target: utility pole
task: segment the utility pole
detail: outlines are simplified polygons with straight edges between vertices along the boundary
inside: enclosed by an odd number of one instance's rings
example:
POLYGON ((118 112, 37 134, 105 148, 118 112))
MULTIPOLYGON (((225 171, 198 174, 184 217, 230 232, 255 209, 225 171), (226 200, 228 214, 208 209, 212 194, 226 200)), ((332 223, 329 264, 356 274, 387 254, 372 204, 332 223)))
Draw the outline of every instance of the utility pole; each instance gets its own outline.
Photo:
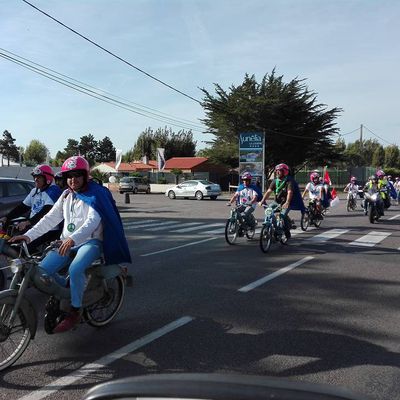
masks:
POLYGON ((363 135, 363 124, 361 124, 360 127, 360 144, 362 147, 363 135))

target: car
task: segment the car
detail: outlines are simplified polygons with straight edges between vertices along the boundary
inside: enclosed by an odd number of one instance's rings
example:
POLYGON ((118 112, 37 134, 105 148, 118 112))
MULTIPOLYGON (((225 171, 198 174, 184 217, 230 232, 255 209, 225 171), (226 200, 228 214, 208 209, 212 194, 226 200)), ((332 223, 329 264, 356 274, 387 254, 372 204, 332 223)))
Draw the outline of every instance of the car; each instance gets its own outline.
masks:
POLYGON ((221 188, 219 184, 216 184, 204 179, 205 180, 190 180, 184 181, 174 186, 170 187, 166 190, 165 195, 171 199, 174 199, 178 197, 189 198, 196 198, 197 200, 201 200, 205 197, 208 197, 213 200, 217 199, 217 197, 221 195, 221 188))
POLYGON ((149 194, 151 192, 150 185, 149 183, 144 180, 144 178, 140 177, 122 177, 119 183, 119 192, 120 194, 127 193, 131 193, 135 194, 139 192, 144 192, 149 194))
POLYGON ((35 186, 33 181, 14 178, 4 178, 0 177, 0 218, 6 215, 21 202, 22 202, 29 193, 35 186))

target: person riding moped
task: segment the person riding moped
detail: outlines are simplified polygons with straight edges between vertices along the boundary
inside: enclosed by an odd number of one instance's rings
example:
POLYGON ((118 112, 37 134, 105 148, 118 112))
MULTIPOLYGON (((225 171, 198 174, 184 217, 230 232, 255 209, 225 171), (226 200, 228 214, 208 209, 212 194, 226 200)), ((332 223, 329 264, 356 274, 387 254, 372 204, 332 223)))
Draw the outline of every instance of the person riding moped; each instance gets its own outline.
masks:
MULTIPOLYGON (((373 194, 381 191, 382 186, 378 179, 378 177, 374 175, 373 175, 369 177, 369 181, 364 185, 363 192, 366 192, 370 194, 373 194)), ((384 204, 382 199, 379 195, 377 202, 377 208, 380 215, 380 216, 384 216, 384 204)), ((367 215, 368 213, 368 201, 365 197, 364 199, 363 206, 364 210, 364 214, 367 215)))
POLYGON ((308 191, 309 200, 315 202, 316 217, 322 219, 322 207, 321 202, 323 185, 320 182, 320 176, 318 172, 312 172, 310 175, 310 182, 308 182, 302 194, 303 200, 308 191))
POLYGON ((14 237, 9 241, 14 242, 22 240, 30 242, 44 234, 50 228, 56 226, 64 220, 63 230, 61 236, 61 243, 58 249, 50 251, 41 262, 40 267, 60 284, 66 287, 69 283, 71 293, 71 306, 69 314, 55 327, 54 334, 70 330, 80 322, 82 301, 86 280, 85 270, 97 259, 103 254, 106 264, 115 264, 123 262, 131 262, 129 248, 125 237, 121 220, 113 198, 109 190, 89 180, 89 164, 86 159, 80 156, 74 156, 67 159, 63 164, 61 170, 66 180, 68 187, 63 193, 50 212, 37 224, 23 235, 14 237), (57 272, 68 265, 69 281, 57 272), (70 255, 76 255, 71 262, 70 255))
POLYGON ((291 225, 290 219, 288 215, 291 209, 298 210, 305 212, 304 204, 297 183, 289 174, 289 168, 287 164, 281 163, 276 166, 275 169, 276 178, 272 180, 271 184, 259 203, 261 207, 273 192, 275 199, 275 203, 282 206, 282 212, 281 212, 284 222, 284 232, 287 239, 291 237, 290 229, 291 225))
POLYGON ((249 227, 254 228, 255 226, 255 220, 252 214, 256 207, 259 196, 261 193, 258 187, 251 184, 252 180, 252 175, 246 171, 241 177, 243 184, 239 185, 236 192, 233 195, 227 204, 229 206, 236 202, 238 203, 238 210, 243 217, 246 223, 249 227))
MULTIPOLYGON (((45 163, 37 166, 32 170, 31 174, 34 178, 35 186, 21 203, 19 204, 0 220, 5 229, 11 220, 25 215, 29 211, 29 216, 26 220, 19 222, 16 226, 17 230, 22 233, 36 224, 48 213, 61 195, 61 191, 58 186, 54 184, 54 173, 51 167, 45 163)), ((60 235, 61 231, 58 226, 53 229, 48 231, 41 237, 31 242, 28 247, 30 252, 35 251, 37 247, 46 242, 58 239, 60 235)))
POLYGON ((348 193, 347 196, 347 200, 351 199, 350 198, 350 196, 353 196, 354 200, 356 201, 359 190, 359 186, 357 183, 357 178, 354 176, 352 176, 349 183, 346 186, 343 191, 345 192, 343 193, 348 193))

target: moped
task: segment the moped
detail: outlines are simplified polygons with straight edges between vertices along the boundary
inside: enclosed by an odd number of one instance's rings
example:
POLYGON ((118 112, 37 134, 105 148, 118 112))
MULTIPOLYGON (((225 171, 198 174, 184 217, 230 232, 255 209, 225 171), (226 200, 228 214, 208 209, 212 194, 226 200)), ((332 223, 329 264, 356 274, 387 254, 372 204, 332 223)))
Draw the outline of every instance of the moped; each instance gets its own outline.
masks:
MULTIPOLYGON (((45 309, 44 328, 47 334, 51 334, 58 323, 66 316, 70 306, 70 289, 59 284, 40 267, 40 262, 48 252, 58 247, 60 243, 54 242, 46 248, 42 256, 31 256, 25 241, 21 242, 10 246, 14 256, 19 256, 12 260, 10 266, 13 276, 9 289, 0 292, 0 370, 4 370, 15 363, 24 352, 31 340, 35 337, 38 321, 37 313, 27 294, 27 289, 32 286, 49 296, 45 309)), ((127 268, 120 265, 105 265, 102 259, 97 259, 86 272, 87 282, 82 305, 82 321, 94 327, 104 326, 111 322, 121 308, 124 297, 126 284, 131 285, 131 279, 127 274, 127 268)))

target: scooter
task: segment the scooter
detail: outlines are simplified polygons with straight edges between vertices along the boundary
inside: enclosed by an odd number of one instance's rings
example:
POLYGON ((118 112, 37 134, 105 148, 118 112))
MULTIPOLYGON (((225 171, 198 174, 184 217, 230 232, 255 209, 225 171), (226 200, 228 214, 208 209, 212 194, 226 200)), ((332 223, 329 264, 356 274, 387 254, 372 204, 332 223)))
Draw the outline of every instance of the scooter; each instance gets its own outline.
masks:
POLYGON ((374 223, 377 222, 382 215, 381 212, 380 205, 382 202, 380 191, 373 193, 364 192, 364 197, 364 211, 365 215, 369 215, 368 216, 370 223, 374 223))

